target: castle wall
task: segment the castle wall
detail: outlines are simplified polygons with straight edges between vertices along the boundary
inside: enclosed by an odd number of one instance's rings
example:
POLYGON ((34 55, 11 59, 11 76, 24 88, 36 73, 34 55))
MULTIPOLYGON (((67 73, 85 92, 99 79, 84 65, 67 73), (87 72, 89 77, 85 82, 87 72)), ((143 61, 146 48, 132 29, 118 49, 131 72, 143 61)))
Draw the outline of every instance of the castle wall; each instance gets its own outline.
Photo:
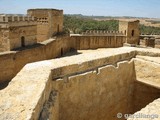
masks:
POLYGON ((57 33, 62 32, 63 30, 63 10, 47 9, 30 9, 27 11, 28 15, 33 16, 37 19, 37 41, 40 42, 44 41, 50 38, 57 33))
POLYGON ((63 76, 63 78, 62 79, 58 79, 53 82, 53 88, 54 90, 59 92, 59 120, 76 120, 74 119, 82 120, 80 119, 87 120, 115 120, 117 117, 117 113, 121 112, 122 113, 132 113, 132 103, 131 105, 133 98, 130 96, 133 96, 133 82, 135 78, 134 67, 133 61, 131 62, 124 62, 118 63, 117 67, 110 65, 97 68, 90 71, 84 72, 79 73, 79 74, 68 76, 63 76))
POLYGON ((154 101, 154 100, 159 98, 160 96, 160 89, 152 86, 149 84, 144 84, 144 82, 135 81, 135 85, 134 98, 134 106, 133 110, 134 108, 134 113, 138 111, 139 111, 150 103, 154 101))
POLYGON ((105 48, 109 48, 122 47, 123 45, 123 41, 125 40, 125 36, 76 36, 72 35, 74 36, 70 36, 76 39, 77 49, 82 50, 90 49, 105 48))
POLYGON ((159 117, 160 112, 159 112, 160 98, 158 99, 157 99, 152 102, 142 109, 134 114, 126 120, 135 120, 136 117, 137 119, 138 120, 143 120, 141 119, 148 120, 155 119, 159 120, 160 116, 159 117))
POLYGON ((68 37, 61 37, 63 38, 58 38, 55 40, 49 40, 36 45, 31 47, 32 48, 25 49, 21 51, 11 52, 5 52, 0 54, 0 71, 2 71, 0 75, 0 82, 8 81, 12 79, 23 67, 25 65, 28 63, 29 63, 42 60, 51 59, 58 57, 59 57, 73 49, 77 50, 76 49, 75 42, 72 38, 68 37))
POLYGON ((139 39, 140 35, 139 25, 139 21, 134 21, 136 22, 130 22, 128 25, 128 30, 127 39, 127 43, 134 44, 139 44, 139 41, 140 37, 139 39), (133 32, 133 33, 132 34, 132 32, 133 32))
POLYGON ((2 32, 0 30, 0 51, 2 51, 3 50, 2 45, 2 32))
POLYGON ((26 26, 12 27, 9 29, 9 33, 10 45, 10 50, 14 50, 12 49, 23 47, 22 44, 22 37, 24 37, 24 42, 25 46, 32 45, 36 43, 37 42, 36 37, 37 31, 36 33, 37 29, 37 26, 35 25, 33 26, 26 26))
MULTIPOLYGON (((61 9, 60 11, 56 12, 58 11, 52 11, 53 17, 54 18, 50 20, 53 22, 53 28, 56 28, 54 29, 53 29, 53 33, 62 32, 63 32, 63 12, 61 9)), ((52 30, 51 29, 51 31, 52 31, 52 30)))
POLYGON ((160 116, 159 115, 159 111, 160 99, 159 101, 160 93, 160 86, 159 82, 160 74, 159 75, 160 68, 160 64, 159 57, 137 56, 138 57, 134 60, 135 62, 135 67, 137 79, 134 84, 135 84, 134 93, 134 112, 136 112, 134 115, 126 120, 135 120, 133 119, 137 118, 137 120, 143 119, 148 120, 152 119, 156 119, 158 120, 160 116))
POLYGON ((14 70, 15 64, 14 58, 15 52, 7 52, 9 53, 0 54, 0 72, 1 70, 0 77, 0 82, 4 82, 10 80, 16 75, 14 70))
MULTIPOLYGON (((121 47, 123 46, 123 42, 124 38, 123 36, 92 36, 94 37, 88 36, 73 36, 69 37, 63 36, 65 37, 59 37, 55 40, 51 40, 45 41, 38 45, 39 44, 30 47, 32 48, 30 48, 15 52, 14 56, 15 57, 7 55, 11 53, 4 53, 3 56, 0 55, 0 57, 6 56, 9 56, 5 58, 14 62, 11 64, 13 65, 7 64, 11 71, 5 71, 7 72, 7 76, 0 74, 0 82, 8 81, 9 80, 15 76, 21 69, 25 64, 37 61, 59 57, 70 51, 75 50, 91 49, 102 48, 121 47)), ((25 32, 27 37, 27 34, 33 34, 35 33, 30 33, 32 28, 28 27, 30 28, 24 28, 28 30, 28 32, 25 32)), ((16 32, 15 30, 14 33, 10 33, 12 38, 17 37, 15 33, 16 32)), ((4 66, 0 67, 1 71, 6 70, 6 68, 7 67, 4 66)), ((13 39, 14 45, 16 45, 15 41, 18 41, 18 39, 13 39)), ((18 29, 17 28, 17 32, 24 30, 18 29)), ((32 37, 31 35, 30 40, 32 37)), ((19 45, 18 42, 17 45, 19 45)), ((34 39, 34 34, 33 36, 34 39)))
POLYGON ((159 85, 160 73, 159 75, 160 65, 160 61, 158 64, 158 57, 152 57, 136 56, 138 57, 134 60, 135 62, 135 67, 137 79, 135 82, 134 100, 134 112, 141 110, 141 108, 143 108, 150 103, 156 99, 158 99, 160 96, 160 89, 158 85, 159 85), (155 61, 157 58, 157 62, 155 61))
POLYGON ((0 52, 5 51, 10 51, 18 48, 23 47, 37 43, 36 37, 37 33, 37 25, 33 17, 25 16, 7 15, 1 15, 0 18, 0 26, 1 39, 0 48, 1 48, 0 52))
MULTIPOLYGON (((0 60, 1 64, 0 67, 0 71, 3 71, 1 75, 0 73, 0 82, 8 81, 12 79, 23 67, 25 64, 33 62, 38 61, 49 59, 51 59, 62 56, 68 52, 72 51, 73 50, 83 50, 90 49, 103 48, 120 47, 122 46, 124 38, 124 36, 79 36, 74 36, 68 37, 70 36, 66 36, 62 37, 59 37, 55 40, 52 39, 48 40, 36 45, 30 46, 30 48, 14 52, 5 52, 0 54, 0 60), (7 62, 7 61, 11 61, 12 62, 7 62), (12 53, 13 55, 10 54, 12 53), (4 60, 5 58, 5 62, 4 60)), ((143 50, 139 50, 138 53, 139 54, 144 55, 148 55, 152 56, 156 55, 160 56, 158 53, 153 54, 154 50, 150 50, 146 52, 145 51, 141 52, 143 50)))
MULTIPOLYGON (((21 120, 24 119, 35 120, 39 119, 42 120, 46 119, 61 120, 73 120, 78 119, 95 120, 106 119, 113 120, 117 119, 117 113, 128 114, 132 113, 136 104, 139 108, 140 102, 146 98, 141 97, 141 101, 136 100, 141 96, 149 96, 155 98, 158 92, 147 86, 156 86, 159 87, 159 84, 152 84, 159 81, 152 79, 152 81, 146 86, 143 81, 143 84, 135 83, 140 76, 137 71, 137 66, 134 66, 135 62, 137 65, 137 59, 131 59, 137 57, 137 50, 147 53, 148 50, 143 49, 129 48, 115 48, 114 50, 108 49, 104 53, 103 51, 93 52, 89 54, 81 54, 74 56, 67 57, 27 64, 12 80, 9 84, 5 89, 0 90, 0 97, 1 95, 0 104, 0 119, 15 119, 17 118, 21 120), (140 91, 137 98, 133 98, 138 91, 140 91), (153 96, 147 94, 149 93, 153 93, 153 96), (135 105, 135 101, 137 102, 135 105)), ((152 66, 154 69, 155 61, 151 61, 152 65, 150 67, 141 65, 139 70, 143 69, 142 73, 145 72, 145 67, 147 67, 149 75, 153 74, 149 68, 152 66)), ((152 108, 159 106, 159 104, 152 104, 148 110, 153 109, 154 112, 156 110, 152 108)), ((154 53, 156 51, 154 49, 152 54, 159 54, 160 52, 154 53)), ((157 56, 157 61, 159 64, 159 59, 157 56)), ((155 75, 159 74, 154 71, 155 75)), ((142 79, 146 81, 149 77, 145 79, 142 79)), ((147 100, 152 98, 147 97, 147 100)), ((124 117, 121 118, 124 120, 124 117)))
POLYGON ((9 51, 10 51, 10 47, 9 34, 9 30, 5 29, 1 29, 0 27, 0 52, 9 51))
POLYGON ((125 32, 126 37, 126 41, 124 42, 131 44, 139 44, 139 38, 140 34, 139 25, 139 21, 119 21, 119 31, 123 31, 124 34, 125 32))
MULTIPOLYGON (((115 116, 110 116, 109 112, 111 112, 115 115, 120 111, 122 112, 126 112, 131 110, 131 106, 130 102, 132 101, 131 96, 133 89, 133 84, 131 84, 135 78, 134 67, 133 61, 130 61, 131 58, 135 56, 135 51, 131 50, 127 50, 125 51, 119 51, 118 53, 108 54, 97 55, 96 53, 87 58, 88 54, 84 55, 74 56, 45 61, 34 63, 29 64, 24 67, 10 83, 6 88, 0 91, 1 98, 0 102, 3 114, 1 114, 0 119, 5 119, 9 117, 11 119, 17 118, 20 119, 45 119, 62 120, 65 116, 65 120, 80 119, 88 119, 88 116, 91 115, 89 119, 93 119, 94 120, 106 118, 111 119, 115 119, 115 116)), ((107 51, 110 53, 111 51, 107 51)))
POLYGON ((49 25, 47 24, 43 25, 37 25, 37 42, 41 42, 50 38, 48 35, 49 33, 49 28, 48 30, 49 25))
POLYGON ((124 35, 127 35, 128 29, 128 22, 124 21, 119 21, 119 31, 124 31, 122 32, 126 34, 124 35))

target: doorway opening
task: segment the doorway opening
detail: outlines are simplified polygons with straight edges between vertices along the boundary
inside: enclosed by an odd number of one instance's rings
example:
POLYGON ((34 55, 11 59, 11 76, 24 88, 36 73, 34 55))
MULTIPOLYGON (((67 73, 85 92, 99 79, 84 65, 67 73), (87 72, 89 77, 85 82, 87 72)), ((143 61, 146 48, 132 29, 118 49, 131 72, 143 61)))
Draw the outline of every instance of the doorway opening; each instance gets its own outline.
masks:
POLYGON ((57 26, 57 33, 59 33, 59 23, 57 26))
POLYGON ((63 54, 63 48, 61 48, 61 57, 63 54))
POLYGON ((21 47, 25 47, 25 37, 23 35, 21 38, 21 47))
POLYGON ((132 34, 131 34, 133 38, 134 34, 134 30, 132 30, 132 34))

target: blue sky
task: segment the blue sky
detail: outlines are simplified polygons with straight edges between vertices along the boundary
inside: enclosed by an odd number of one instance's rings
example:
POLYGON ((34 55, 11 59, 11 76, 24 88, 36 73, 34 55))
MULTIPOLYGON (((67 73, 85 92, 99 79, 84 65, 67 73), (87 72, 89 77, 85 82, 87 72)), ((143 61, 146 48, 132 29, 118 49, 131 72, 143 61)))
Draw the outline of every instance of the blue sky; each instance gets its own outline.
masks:
POLYGON ((108 16, 128 16, 145 17, 149 17, 160 18, 160 0, 0 0, 0 13, 11 13, 15 14, 16 13, 25 14, 28 8, 50 8, 63 9, 65 14, 78 14, 89 15, 108 16))

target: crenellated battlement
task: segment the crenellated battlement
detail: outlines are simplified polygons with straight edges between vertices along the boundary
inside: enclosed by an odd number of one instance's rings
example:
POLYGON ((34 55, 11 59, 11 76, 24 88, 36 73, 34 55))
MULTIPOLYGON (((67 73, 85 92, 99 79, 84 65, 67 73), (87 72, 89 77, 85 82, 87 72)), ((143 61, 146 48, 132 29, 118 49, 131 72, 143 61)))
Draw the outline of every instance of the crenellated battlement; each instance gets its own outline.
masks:
POLYGON ((27 16, 17 15, 0 15, 0 24, 1 28, 17 27, 22 26, 30 26, 37 25, 37 23, 35 17, 31 16, 27 16))
POLYGON ((0 15, 0 23, 4 23, 13 22, 26 21, 36 21, 36 19, 32 16, 27 16, 13 15, 0 15))
POLYGON ((99 30, 87 30, 87 31, 82 33, 82 35, 87 36, 85 35, 90 36, 88 35, 95 36, 100 36, 98 35, 103 36, 117 35, 126 35, 121 31, 113 31, 99 30))

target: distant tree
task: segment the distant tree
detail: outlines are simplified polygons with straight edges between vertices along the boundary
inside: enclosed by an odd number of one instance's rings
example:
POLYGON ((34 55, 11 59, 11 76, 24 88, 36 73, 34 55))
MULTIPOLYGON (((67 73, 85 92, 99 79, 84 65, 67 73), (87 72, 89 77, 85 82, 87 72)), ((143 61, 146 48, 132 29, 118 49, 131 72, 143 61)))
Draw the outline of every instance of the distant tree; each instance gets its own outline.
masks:
POLYGON ((78 16, 73 16, 69 15, 68 17, 68 15, 64 15, 64 29, 66 32, 71 31, 74 33, 80 33, 84 32, 88 30, 103 30, 114 31, 118 30, 118 21, 114 20, 106 21, 98 21, 94 20, 91 18, 86 18, 82 17, 82 19, 80 16, 76 17, 78 16))
MULTIPOLYGON (((118 31, 118 27, 119 23, 117 20, 98 21, 93 19, 92 17, 88 17, 80 15, 64 15, 64 30, 67 34, 68 33, 71 31, 74 33, 79 33, 86 32, 88 30, 101 30, 114 31, 118 31)), ((146 34, 151 34, 155 33, 156 34, 160 33, 160 28, 156 27, 152 27, 148 26, 140 25, 140 29, 141 33, 146 34)))
POLYGON ((159 27, 155 27, 149 26, 140 25, 140 28, 141 34, 160 34, 160 28, 159 27))

